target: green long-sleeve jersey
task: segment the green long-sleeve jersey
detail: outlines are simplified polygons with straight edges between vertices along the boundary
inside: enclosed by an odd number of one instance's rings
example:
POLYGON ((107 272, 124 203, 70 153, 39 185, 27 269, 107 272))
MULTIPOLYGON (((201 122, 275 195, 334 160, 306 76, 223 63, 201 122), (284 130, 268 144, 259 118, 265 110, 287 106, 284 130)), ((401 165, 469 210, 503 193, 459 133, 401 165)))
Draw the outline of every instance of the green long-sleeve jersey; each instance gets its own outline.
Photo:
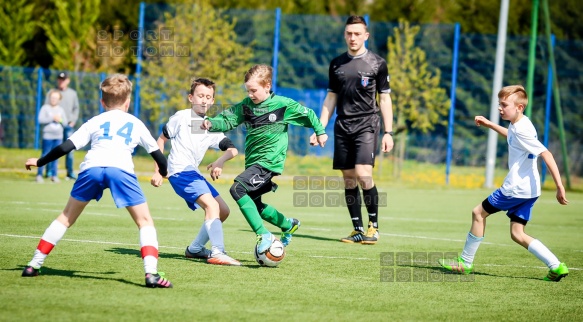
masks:
POLYGON ((247 98, 216 116, 208 119, 212 124, 210 131, 217 132, 226 132, 235 128, 242 123, 246 125, 247 133, 245 147, 245 169, 256 163, 273 172, 281 174, 284 168, 288 143, 288 125, 298 125, 314 129, 316 135, 325 134, 325 129, 312 109, 308 108, 289 98, 276 95, 272 93, 266 100, 258 104, 254 104, 251 99, 247 98))

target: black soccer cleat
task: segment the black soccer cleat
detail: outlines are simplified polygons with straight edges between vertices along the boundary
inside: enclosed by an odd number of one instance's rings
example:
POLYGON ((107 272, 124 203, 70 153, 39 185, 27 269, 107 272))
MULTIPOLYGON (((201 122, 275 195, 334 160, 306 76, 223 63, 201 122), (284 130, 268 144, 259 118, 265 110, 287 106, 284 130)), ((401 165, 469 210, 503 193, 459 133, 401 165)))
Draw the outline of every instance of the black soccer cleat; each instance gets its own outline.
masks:
POLYGON ((173 286, 171 282, 165 278, 164 277, 164 273, 161 272, 153 274, 151 273, 146 273, 145 278, 146 287, 155 288, 172 288, 173 286))
POLYGON ((32 266, 26 266, 23 271, 21 276, 24 277, 34 277, 39 275, 40 271, 40 266, 39 268, 35 268, 32 266))
POLYGON ((361 243, 363 240, 364 236, 363 232, 355 230, 348 236, 339 240, 345 243, 361 243))

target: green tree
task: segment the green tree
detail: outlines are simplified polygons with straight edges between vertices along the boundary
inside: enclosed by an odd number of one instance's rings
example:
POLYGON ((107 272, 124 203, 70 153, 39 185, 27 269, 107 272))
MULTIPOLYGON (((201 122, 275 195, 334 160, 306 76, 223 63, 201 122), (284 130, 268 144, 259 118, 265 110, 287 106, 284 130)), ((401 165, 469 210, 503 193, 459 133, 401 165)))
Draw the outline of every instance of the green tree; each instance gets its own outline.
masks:
MULTIPOLYGON (((432 1, 420 0, 404 0, 400 1, 386 0, 376 0, 370 2, 363 11, 371 13, 371 20, 391 22, 396 21, 401 18, 416 23, 460 23, 463 33, 495 34, 497 33, 501 0, 484 1, 480 0, 436 0, 432 1)), ((583 26, 579 23, 579 19, 583 14, 583 8, 580 4, 580 0, 555 0, 549 2, 552 19, 552 29, 559 39, 583 39, 583 26)), ((532 0, 511 0, 509 6, 509 17, 507 29, 509 35, 529 35, 531 27, 532 0)), ((542 35, 543 16, 539 14, 539 31, 542 35)))
POLYGON ((389 22, 396 22, 400 19, 404 19, 412 22, 423 23, 436 22, 443 20, 444 16, 447 12, 454 1, 435 0, 431 1, 421 0, 403 0, 399 1, 387 0, 377 0, 371 1, 367 8, 367 12, 370 12, 371 20, 389 22))
POLYGON ((7 1, 0 1, 0 25, 3 25, 0 29, 0 65, 9 66, 3 69, 1 73, 2 92, 6 91, 4 97, 7 97, 7 101, 0 105, 0 112, 4 117, 0 126, 4 127, 5 139, 4 146, 18 147, 23 142, 20 135, 21 121, 25 118, 19 117, 24 109, 31 105, 30 103, 24 106, 20 105, 23 99, 29 99, 30 97, 22 94, 17 101, 17 93, 21 93, 30 87, 22 69, 16 70, 10 65, 17 66, 22 65, 26 57, 26 53, 22 45, 28 40, 33 38, 36 24, 32 16, 33 6, 25 0, 7 1))
POLYGON ((293 13, 310 14, 329 14, 330 4, 335 1, 328 0, 322 1, 300 0, 220 0, 211 0, 211 4, 216 8, 229 8, 269 10, 273 10, 277 8, 281 8, 282 12, 289 14, 293 13))
POLYGON ((83 1, 69 0, 51 0, 54 5, 54 10, 44 15, 39 24, 43 29, 48 39, 47 48, 53 59, 53 67, 57 69, 63 69, 77 71, 90 69, 88 63, 95 54, 96 31, 93 26, 99 15, 99 10, 100 0, 87 0, 83 1))
POLYGON ((221 12, 211 7, 208 0, 195 0, 188 4, 174 6, 174 16, 168 11, 158 25, 162 37, 157 40, 146 40, 144 68, 144 75, 142 82, 141 106, 156 131, 158 122, 164 121, 176 111, 188 107, 187 98, 191 77, 206 77, 214 80, 217 84, 217 95, 215 103, 223 105, 240 99, 245 95, 241 89, 244 74, 249 67, 253 56, 250 49, 236 42, 236 35, 233 29, 235 23, 230 23, 222 16, 221 12), (171 38, 164 42, 164 30, 172 30, 171 38))
MULTIPOLYGON (((129 36, 131 32, 138 29, 139 17, 139 8, 142 0, 127 0, 123 1, 113 0, 101 0, 99 17, 96 23, 98 30, 98 47, 97 52, 100 52, 101 48, 110 49, 107 55, 98 55, 96 63, 97 70, 111 72, 119 72, 129 74, 134 74, 137 61, 136 55, 132 54, 131 48, 137 46, 137 40, 129 36), (123 52, 113 52, 113 48, 120 48, 124 48, 123 52)), ((163 6, 156 4, 146 4, 146 12, 151 13, 152 6, 163 6)))
POLYGON ((445 89, 439 87, 441 71, 437 68, 432 68, 428 65, 425 52, 415 45, 415 38, 420 30, 419 26, 410 26, 409 22, 401 20, 398 27, 395 27, 393 36, 389 37, 387 44, 388 50, 387 59, 391 67, 389 71, 391 76, 392 97, 396 119, 396 128, 403 132, 396 139, 396 156, 394 170, 395 176, 399 176, 402 162, 405 154, 406 138, 409 131, 417 131, 423 133, 433 130, 436 124, 444 123, 443 116, 447 114, 449 102, 445 89))
POLYGON ((5 65, 21 65, 25 58, 26 54, 22 44, 33 37, 35 29, 36 23, 32 15, 33 9, 33 4, 27 4, 28 0, 2 0, 0 7, 0 25, 3 25, 0 29, 0 64, 5 65))

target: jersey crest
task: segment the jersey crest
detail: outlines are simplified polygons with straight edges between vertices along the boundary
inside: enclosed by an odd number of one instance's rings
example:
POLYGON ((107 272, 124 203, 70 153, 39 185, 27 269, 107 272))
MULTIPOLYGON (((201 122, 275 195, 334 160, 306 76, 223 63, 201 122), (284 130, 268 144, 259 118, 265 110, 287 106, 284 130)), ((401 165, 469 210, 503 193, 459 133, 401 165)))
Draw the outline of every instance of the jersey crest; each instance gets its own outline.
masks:
POLYGON ((256 115, 251 107, 247 105, 243 104, 243 108, 245 120, 251 128, 256 128, 264 126, 271 125, 275 123, 283 121, 287 107, 284 106, 268 113, 263 112, 262 109, 260 108, 256 108, 255 111, 260 113, 262 112, 265 114, 256 115))
POLYGON ((365 87, 368 85, 369 81, 369 77, 362 76, 361 79, 361 84, 364 88, 365 87))

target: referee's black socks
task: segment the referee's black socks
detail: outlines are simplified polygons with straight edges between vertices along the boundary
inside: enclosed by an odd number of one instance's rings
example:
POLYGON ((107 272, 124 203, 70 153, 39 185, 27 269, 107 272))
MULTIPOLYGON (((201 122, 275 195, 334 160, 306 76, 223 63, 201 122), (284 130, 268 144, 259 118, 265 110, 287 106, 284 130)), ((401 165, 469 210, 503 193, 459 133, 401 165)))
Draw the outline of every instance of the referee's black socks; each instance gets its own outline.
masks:
POLYGON ((363 224, 362 220, 361 207, 362 203, 360 193, 358 186, 354 187, 356 188, 350 189, 345 189, 345 199, 346 203, 353 225, 355 231, 359 231, 364 232, 363 224))
POLYGON ((379 203, 378 191, 375 184, 371 189, 367 190, 363 189, 363 193, 364 201, 369 217, 369 222, 371 222, 373 227, 374 228, 378 229, 378 201, 379 203))

